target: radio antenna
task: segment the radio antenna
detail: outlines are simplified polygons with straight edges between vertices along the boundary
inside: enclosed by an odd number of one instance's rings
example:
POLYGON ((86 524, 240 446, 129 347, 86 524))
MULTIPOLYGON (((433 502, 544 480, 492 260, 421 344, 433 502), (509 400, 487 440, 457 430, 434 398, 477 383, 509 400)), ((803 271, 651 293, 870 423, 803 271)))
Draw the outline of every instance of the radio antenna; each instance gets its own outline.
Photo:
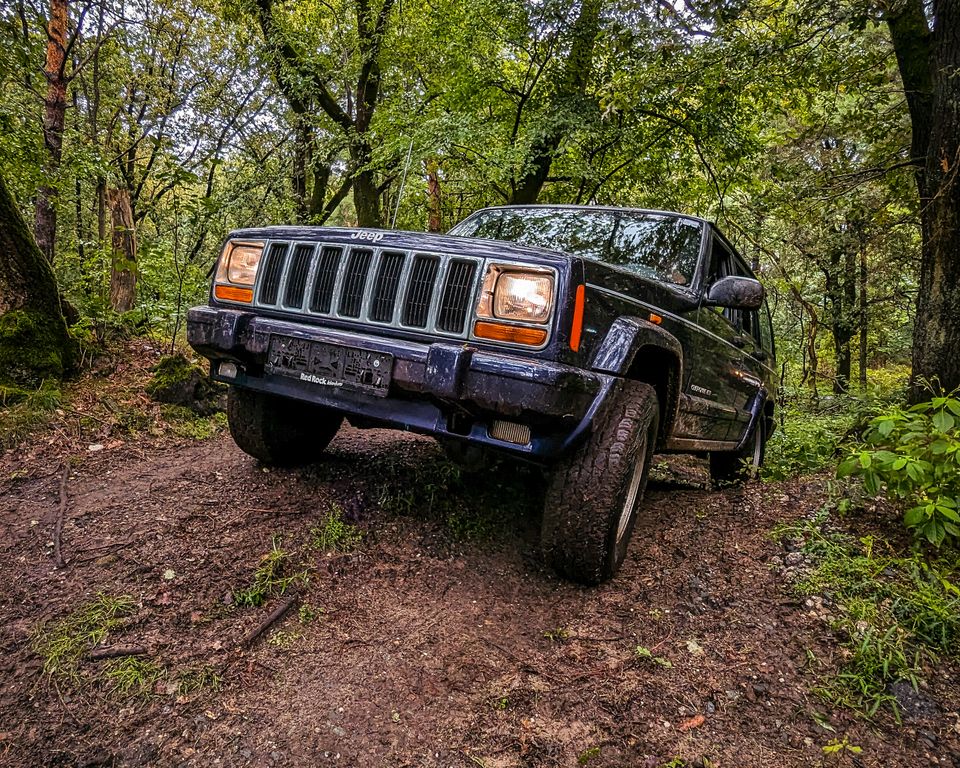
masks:
POLYGON ((398 193, 397 201, 391 225, 391 229, 395 229, 396 222, 398 214, 406 179, 411 159, 413 143, 412 139, 409 146, 409 147, 401 183, 398 193))

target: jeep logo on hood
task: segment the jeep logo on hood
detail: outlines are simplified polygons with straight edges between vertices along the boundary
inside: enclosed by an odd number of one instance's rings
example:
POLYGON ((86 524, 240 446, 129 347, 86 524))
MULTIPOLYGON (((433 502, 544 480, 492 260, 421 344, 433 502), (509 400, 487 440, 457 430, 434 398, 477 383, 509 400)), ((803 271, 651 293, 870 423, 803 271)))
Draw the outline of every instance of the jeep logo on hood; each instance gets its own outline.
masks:
POLYGON ((376 243, 382 240, 385 234, 381 232, 371 232, 360 230, 358 230, 349 237, 354 240, 362 240, 376 243))

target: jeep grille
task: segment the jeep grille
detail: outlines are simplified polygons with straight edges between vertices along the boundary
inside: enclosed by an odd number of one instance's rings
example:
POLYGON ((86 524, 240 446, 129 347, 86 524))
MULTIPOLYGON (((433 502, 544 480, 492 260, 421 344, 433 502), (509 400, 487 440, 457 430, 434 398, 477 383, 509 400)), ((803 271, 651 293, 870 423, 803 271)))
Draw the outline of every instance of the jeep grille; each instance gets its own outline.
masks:
POLYGON ((262 307, 431 332, 452 336, 467 336, 467 323, 478 288, 480 260, 467 257, 325 243, 290 243, 273 241, 269 244, 259 276, 255 304, 262 307))

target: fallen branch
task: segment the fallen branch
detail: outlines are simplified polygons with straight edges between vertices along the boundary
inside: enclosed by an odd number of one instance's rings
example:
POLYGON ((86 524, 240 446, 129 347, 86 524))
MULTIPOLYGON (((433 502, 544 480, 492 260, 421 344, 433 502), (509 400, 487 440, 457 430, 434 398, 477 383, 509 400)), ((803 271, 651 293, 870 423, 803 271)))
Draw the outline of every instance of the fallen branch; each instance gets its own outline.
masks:
POLYGON ((241 641, 240 646, 241 648, 250 646, 266 632, 270 627, 284 616, 292 608, 299 598, 299 594, 293 594, 273 611, 251 632, 241 641))
POLYGON ((67 495, 67 485, 70 468, 69 459, 64 464, 60 485, 60 503, 55 527, 54 540, 54 550, 55 564, 58 569, 63 568, 65 564, 62 553, 61 543, 62 541, 62 533, 68 498, 67 495))
POLYGON ((91 649, 88 653, 88 657, 93 660, 117 658, 127 656, 138 656, 147 655, 147 649, 141 646, 132 646, 128 647, 116 646, 110 647, 103 647, 91 649))

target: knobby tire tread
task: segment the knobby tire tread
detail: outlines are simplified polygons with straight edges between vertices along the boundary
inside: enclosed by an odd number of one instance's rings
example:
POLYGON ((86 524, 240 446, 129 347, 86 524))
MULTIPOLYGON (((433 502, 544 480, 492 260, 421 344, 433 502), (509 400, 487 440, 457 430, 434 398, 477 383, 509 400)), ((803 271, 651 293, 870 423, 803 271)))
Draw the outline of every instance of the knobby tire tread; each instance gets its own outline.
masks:
MULTIPOLYGON (((611 393, 606 407, 595 423, 591 436, 576 452, 562 462, 551 478, 545 500, 541 544, 548 563, 563 576, 577 582, 593 585, 611 578, 619 568, 623 555, 614 551, 613 533, 619 520, 627 485, 631 477, 635 458, 644 434, 648 435, 645 460, 649 461, 655 439, 659 411, 656 393, 652 386, 640 382, 622 381, 618 392, 611 393)), ((644 489, 641 483, 637 507, 644 489)), ((629 540, 630 529, 624 539, 629 540)))

